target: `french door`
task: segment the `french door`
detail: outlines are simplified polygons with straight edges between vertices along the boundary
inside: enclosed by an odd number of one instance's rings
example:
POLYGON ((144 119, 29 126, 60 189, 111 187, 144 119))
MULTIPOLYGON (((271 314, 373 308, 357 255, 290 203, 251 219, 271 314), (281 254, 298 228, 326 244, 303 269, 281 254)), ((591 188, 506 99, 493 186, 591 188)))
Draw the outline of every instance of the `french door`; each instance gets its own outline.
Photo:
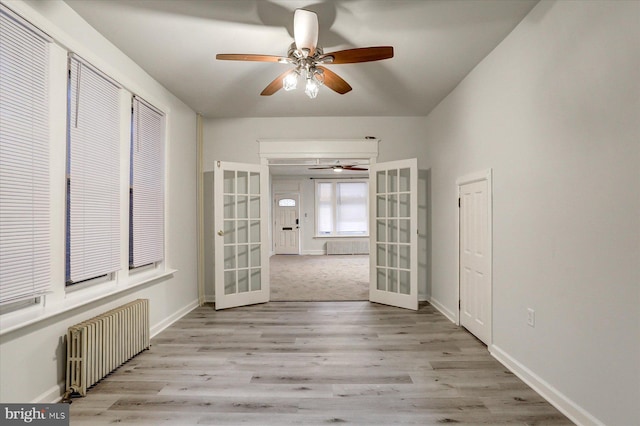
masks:
POLYGON ((232 163, 218 161, 214 170, 215 276, 215 309, 222 309, 265 302, 269 300, 268 232, 267 228, 268 206, 268 167, 263 165, 232 163))
POLYGON ((414 310, 418 309, 417 268, 417 242, 418 238, 417 217, 417 158, 398 161, 374 164, 370 168, 370 228, 371 240, 370 269, 370 301, 414 310))

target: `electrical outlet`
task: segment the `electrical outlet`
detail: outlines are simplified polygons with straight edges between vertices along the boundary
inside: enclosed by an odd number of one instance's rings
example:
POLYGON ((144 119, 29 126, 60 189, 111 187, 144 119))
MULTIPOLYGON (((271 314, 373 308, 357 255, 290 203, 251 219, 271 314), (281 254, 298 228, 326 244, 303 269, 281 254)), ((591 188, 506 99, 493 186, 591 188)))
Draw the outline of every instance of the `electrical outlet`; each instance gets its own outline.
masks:
POLYGON ((527 310, 527 324, 532 327, 535 327, 535 312, 533 309, 529 308, 527 310))

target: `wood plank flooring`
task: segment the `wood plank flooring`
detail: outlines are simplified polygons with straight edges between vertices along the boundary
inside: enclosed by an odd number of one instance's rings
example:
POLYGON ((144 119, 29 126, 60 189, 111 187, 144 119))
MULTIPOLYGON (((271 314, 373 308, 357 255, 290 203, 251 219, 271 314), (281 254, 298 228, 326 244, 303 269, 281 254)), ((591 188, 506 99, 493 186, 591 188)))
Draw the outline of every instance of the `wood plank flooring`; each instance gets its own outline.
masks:
POLYGON ((459 424, 474 425, 572 425, 570 421, 488 354, 486 347, 465 330, 457 327, 427 303, 416 312, 365 302, 272 302, 217 312, 210 306, 198 308, 153 339, 151 348, 131 360, 91 389, 86 397, 75 399, 70 408, 71 425, 133 424, 138 425, 278 425, 295 424, 306 425, 339 424, 380 425, 408 424, 419 425, 459 424))

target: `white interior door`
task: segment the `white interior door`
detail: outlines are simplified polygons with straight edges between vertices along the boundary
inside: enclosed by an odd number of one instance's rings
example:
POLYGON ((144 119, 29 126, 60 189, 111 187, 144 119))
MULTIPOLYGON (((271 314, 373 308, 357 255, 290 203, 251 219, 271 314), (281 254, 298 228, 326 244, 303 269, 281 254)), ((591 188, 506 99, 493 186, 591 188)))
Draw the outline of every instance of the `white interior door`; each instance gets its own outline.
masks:
POLYGON ((273 232, 274 238, 274 249, 276 254, 299 254, 299 198, 298 194, 280 194, 275 197, 275 228, 273 232))
POLYGON ((371 239, 370 272, 370 301, 414 310, 418 309, 417 266, 417 242, 418 238, 417 217, 417 159, 408 159, 393 162, 373 164, 370 169, 370 227, 371 239))
POLYGON ((269 276, 267 224, 268 210, 268 167, 263 165, 217 162, 214 172, 215 274, 215 309, 221 309, 265 302, 269 301, 269 276))
POLYGON ((460 269, 459 273, 460 287, 460 323, 488 346, 491 342, 491 268, 489 183, 487 178, 472 182, 459 184, 460 198, 459 227, 460 231, 460 269))

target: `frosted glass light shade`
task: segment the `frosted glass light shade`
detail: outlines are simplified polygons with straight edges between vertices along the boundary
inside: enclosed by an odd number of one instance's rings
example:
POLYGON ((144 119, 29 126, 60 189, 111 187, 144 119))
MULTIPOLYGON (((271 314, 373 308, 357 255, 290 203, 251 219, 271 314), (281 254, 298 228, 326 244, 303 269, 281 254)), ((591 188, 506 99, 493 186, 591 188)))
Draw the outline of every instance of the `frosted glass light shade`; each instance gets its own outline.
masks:
POLYGON ((290 91, 296 89, 297 85, 298 77, 297 79, 298 75, 296 72, 292 72, 288 74, 283 78, 283 89, 286 91, 290 91))
POLYGON ((317 45, 318 37, 318 24, 317 15, 313 12, 302 9, 296 9, 294 15, 294 38, 297 50, 308 49, 311 56, 313 54, 317 45))
POLYGON ((317 97, 319 90, 319 84, 312 78, 308 78, 307 81, 305 89, 305 93, 309 98, 314 99, 317 97))

